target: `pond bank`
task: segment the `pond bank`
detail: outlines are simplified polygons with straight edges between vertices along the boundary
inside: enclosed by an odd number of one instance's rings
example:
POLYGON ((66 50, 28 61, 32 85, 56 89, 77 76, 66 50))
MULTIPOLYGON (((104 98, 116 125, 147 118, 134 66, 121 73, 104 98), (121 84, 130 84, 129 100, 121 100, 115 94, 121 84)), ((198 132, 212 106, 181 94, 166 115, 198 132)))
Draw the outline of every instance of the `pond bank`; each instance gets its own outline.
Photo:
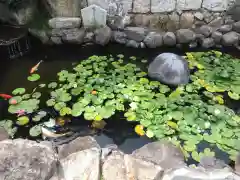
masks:
POLYGON ((225 164, 219 161, 212 159, 202 163, 196 167, 187 167, 183 159, 183 155, 179 149, 168 143, 161 141, 147 144, 143 147, 138 149, 131 154, 122 153, 114 144, 101 148, 93 137, 85 136, 87 137, 80 137, 67 144, 55 147, 51 143, 47 142, 35 143, 37 142, 22 139, 10 140, 5 140, 0 142, 0 160, 1 168, 6 170, 0 174, 0 178, 10 180, 19 178, 25 180, 71 180, 75 179, 104 180, 131 180, 135 179, 142 180, 173 180, 177 179, 202 180, 217 180, 232 179, 236 180, 240 179, 236 172, 225 164), (18 173, 12 173, 13 171, 18 173))

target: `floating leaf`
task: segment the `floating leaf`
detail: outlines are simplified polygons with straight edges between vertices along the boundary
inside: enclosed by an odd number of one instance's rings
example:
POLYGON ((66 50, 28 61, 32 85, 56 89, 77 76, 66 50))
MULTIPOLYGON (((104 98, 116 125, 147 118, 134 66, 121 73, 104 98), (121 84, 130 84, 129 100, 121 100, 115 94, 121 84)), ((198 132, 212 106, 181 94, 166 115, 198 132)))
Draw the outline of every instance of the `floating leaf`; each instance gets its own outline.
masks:
POLYGON ((144 127, 141 125, 136 125, 135 127, 135 131, 137 134, 141 136, 145 135, 144 127))
POLYGON ((229 90, 228 95, 231 99, 238 100, 240 99, 240 95, 234 92, 230 92, 229 90))
POLYGON ((42 132, 41 127, 40 125, 36 125, 32 127, 29 131, 30 136, 35 137, 39 136, 39 134, 40 136, 42 132))
POLYGON ((25 116, 22 116, 18 118, 16 124, 21 125, 19 126, 23 126, 29 123, 29 117, 25 116))
POLYGON ((26 88, 19 88, 15 89, 12 93, 14 95, 19 95, 17 94, 21 95, 24 94, 26 90, 24 89, 26 88))
POLYGON ((13 123, 12 120, 0 120, 0 127, 4 128, 7 132, 10 137, 13 137, 17 131, 17 127, 13 127, 13 123))
POLYGON ((50 82, 52 83, 48 84, 48 88, 52 88, 53 89, 57 87, 57 83, 55 82, 50 82))
POLYGON ((41 93, 40 92, 36 92, 34 93, 33 93, 32 97, 37 99, 41 97, 41 93))
POLYGON ((71 113, 71 109, 68 107, 63 107, 60 111, 60 116, 70 115, 71 113))
POLYGON ((150 138, 154 137, 154 133, 150 130, 148 130, 146 131, 146 135, 149 139, 150 138))
POLYGON ((46 87, 46 84, 40 84, 39 87, 42 88, 46 87))
POLYGON ((56 102, 55 99, 50 99, 46 101, 47 106, 54 106, 56 102))
MULTIPOLYGON (((98 129, 103 129, 106 125, 107 123, 105 121, 101 120, 95 120, 94 122, 93 120, 92 127, 98 129)), ((96 118, 95 117, 95 119, 96 119, 96 118)))
POLYGON ((40 79, 40 75, 38 74, 33 74, 29 76, 28 76, 27 80, 28 78, 28 80, 33 82, 39 80, 40 79))

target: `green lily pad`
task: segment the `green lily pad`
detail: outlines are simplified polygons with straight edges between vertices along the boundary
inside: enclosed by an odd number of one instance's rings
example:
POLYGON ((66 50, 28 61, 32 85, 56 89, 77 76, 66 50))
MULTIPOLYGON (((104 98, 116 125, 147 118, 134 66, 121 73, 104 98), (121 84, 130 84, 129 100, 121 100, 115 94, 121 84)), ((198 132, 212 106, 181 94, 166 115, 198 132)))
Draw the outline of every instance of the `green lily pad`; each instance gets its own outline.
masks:
POLYGON ((56 102, 55 99, 50 99, 46 101, 47 106, 54 106, 56 102))
POLYGON ((25 116, 21 116, 23 117, 19 117, 17 120, 16 124, 21 125, 19 126, 23 126, 29 123, 29 117, 25 116))
POLYGON ((32 82, 36 81, 40 79, 40 75, 38 74, 33 74, 29 76, 28 77, 27 79, 32 82))
POLYGON ((42 132, 41 127, 41 125, 36 125, 32 127, 29 131, 30 136, 35 137, 39 136, 39 134, 40 136, 42 132))
POLYGON ((48 88, 52 88, 53 89, 57 87, 57 83, 55 82, 50 82, 52 83, 48 84, 48 88))
POLYGON ((41 97, 41 93, 40 92, 36 92, 32 94, 32 97, 37 99, 41 97))
POLYGON ((26 92, 25 88, 19 88, 15 89, 12 93, 14 95, 19 95, 17 94, 21 95, 25 93, 26 92))
POLYGON ((11 120, 0 120, 0 127, 4 128, 7 132, 10 137, 14 137, 15 133, 17 132, 17 127, 13 127, 13 121, 11 120))
POLYGON ((67 107, 63 107, 60 111, 60 116, 70 115, 71 113, 71 108, 67 107))

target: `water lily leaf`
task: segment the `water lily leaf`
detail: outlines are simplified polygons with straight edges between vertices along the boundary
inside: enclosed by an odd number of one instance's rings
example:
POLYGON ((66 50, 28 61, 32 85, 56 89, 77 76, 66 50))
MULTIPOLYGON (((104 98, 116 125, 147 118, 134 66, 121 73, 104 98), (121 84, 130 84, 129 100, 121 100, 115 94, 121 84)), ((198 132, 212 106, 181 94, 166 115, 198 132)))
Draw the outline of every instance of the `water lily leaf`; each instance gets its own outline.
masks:
POLYGON ((183 118, 183 113, 179 111, 174 111, 170 113, 170 115, 173 119, 178 120, 182 120, 183 118))
POLYGON ((35 92, 32 96, 32 97, 37 99, 41 97, 41 93, 39 92, 35 92))
POLYGON ((154 133, 150 130, 148 130, 146 131, 146 135, 149 139, 150 138, 154 137, 154 133))
POLYGON ((132 121, 136 120, 136 113, 132 111, 129 111, 125 113, 124 116, 125 117, 126 117, 128 121, 132 121))
POLYGON ((71 113, 71 108, 67 107, 63 107, 60 111, 60 116, 70 115, 71 113))
POLYGON ((39 80, 40 79, 40 75, 38 74, 33 74, 29 76, 28 76, 27 80, 28 78, 28 80, 33 82, 39 80))
POLYGON ((13 95, 17 95, 20 94, 18 95, 24 94, 26 90, 24 89, 26 88, 19 88, 15 89, 12 93, 13 95))
MULTIPOLYGON (((100 129, 104 129, 104 127, 108 124, 103 120, 98 120, 100 121, 96 120, 94 122, 93 120, 92 126, 93 128, 100 129)), ((96 118, 95 117, 95 119, 96 119, 96 118)))
POLYGON ((97 113, 95 112, 84 112, 84 119, 87 120, 94 120, 94 119, 97 115, 97 113))
POLYGON ((47 106, 51 106, 50 107, 55 105, 56 102, 55 99, 50 99, 46 101, 47 106))
POLYGON ((191 154, 192 157, 195 161, 200 162, 200 155, 197 153, 199 152, 193 151, 191 154))
POLYGON ((66 103, 62 102, 58 102, 60 103, 56 103, 54 106, 54 109, 58 111, 59 111, 63 108, 66 107, 66 103))
POLYGON ((39 87, 42 88, 46 87, 46 84, 39 84, 39 87))
POLYGON ((102 116, 98 115, 97 115, 94 120, 96 121, 100 121, 104 118, 102 116))
POLYGON ((165 85, 161 85, 160 88, 160 92, 164 94, 170 91, 170 88, 169 87, 165 85))
POLYGON ((238 100, 240 99, 240 95, 234 92, 230 92, 229 90, 228 95, 231 99, 238 100))
POLYGON ((39 122, 43 117, 39 115, 37 115, 33 117, 32 120, 32 121, 37 122, 39 122))
POLYGON ((14 105, 15 105, 21 102, 22 101, 22 97, 20 96, 15 96, 9 99, 9 104, 14 105))
POLYGON ((50 82, 52 83, 48 84, 48 88, 52 88, 53 89, 57 87, 57 83, 55 82, 50 82))
POLYGON ((197 147, 196 146, 195 144, 190 141, 185 141, 185 143, 183 147, 186 151, 190 152, 195 151, 197 147))
POLYGON ((16 124, 21 125, 19 126, 23 126, 29 123, 29 117, 25 116, 22 116, 18 118, 16 124))
POLYGON ((36 125, 32 127, 29 131, 30 136, 35 137, 39 136, 39 134, 40 136, 42 132, 41 127, 41 125, 36 125))
POLYGON ((13 121, 11 120, 6 120, 8 119, 4 120, 0 120, 0 127, 4 128, 7 132, 10 137, 13 137, 17 131, 17 127, 13 127, 13 121))
POLYGON ((26 99, 25 100, 30 98, 31 95, 29 94, 24 94, 22 97, 22 99, 26 99))

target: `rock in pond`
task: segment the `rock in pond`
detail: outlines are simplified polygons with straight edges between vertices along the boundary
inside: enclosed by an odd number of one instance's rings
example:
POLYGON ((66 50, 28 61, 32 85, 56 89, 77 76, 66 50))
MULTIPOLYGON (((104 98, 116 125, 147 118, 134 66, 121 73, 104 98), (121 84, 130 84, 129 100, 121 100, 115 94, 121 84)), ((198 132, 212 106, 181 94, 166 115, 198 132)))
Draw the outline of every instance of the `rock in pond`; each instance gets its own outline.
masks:
POLYGON ((182 84, 187 84, 189 81, 190 72, 188 68, 188 64, 186 60, 182 57, 173 53, 163 53, 159 55, 150 63, 148 70, 148 76, 163 83, 170 85, 174 85, 174 86, 182 84))

